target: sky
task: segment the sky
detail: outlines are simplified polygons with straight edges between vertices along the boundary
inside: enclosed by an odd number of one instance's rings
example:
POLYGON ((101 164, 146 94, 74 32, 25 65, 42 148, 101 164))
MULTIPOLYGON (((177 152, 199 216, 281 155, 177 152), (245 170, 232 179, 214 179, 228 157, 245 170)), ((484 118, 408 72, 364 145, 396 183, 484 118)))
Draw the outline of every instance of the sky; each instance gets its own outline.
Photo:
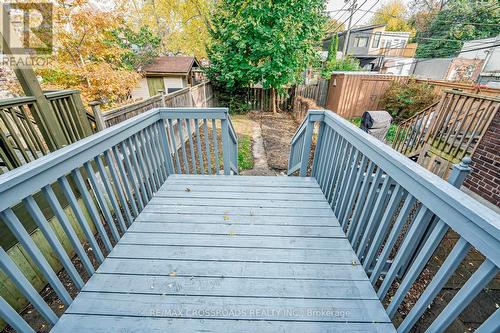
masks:
MULTIPOLYGON (((352 22, 354 26, 359 19, 359 22, 355 25, 363 25, 368 24, 373 14, 369 12, 362 11, 364 10, 375 11, 379 6, 388 1, 389 0, 367 0, 365 4, 365 0, 357 0, 359 10, 354 14, 352 22)), ((347 20, 349 16, 347 11, 338 11, 345 5, 344 0, 329 0, 327 4, 327 11, 334 11, 330 13, 330 17, 333 17, 341 21, 342 23, 344 20, 347 27, 347 20)), ((342 9, 347 9, 350 7, 347 5, 342 9)))

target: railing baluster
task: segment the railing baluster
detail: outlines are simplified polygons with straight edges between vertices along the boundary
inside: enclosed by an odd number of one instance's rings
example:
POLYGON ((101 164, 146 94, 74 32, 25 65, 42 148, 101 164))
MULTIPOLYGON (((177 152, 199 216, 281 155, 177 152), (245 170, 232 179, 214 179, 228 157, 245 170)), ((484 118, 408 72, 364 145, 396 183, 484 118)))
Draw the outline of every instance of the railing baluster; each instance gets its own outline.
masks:
POLYGON ((191 159, 191 164, 193 172, 193 174, 197 174, 196 159, 195 154, 195 150, 193 142, 191 125, 191 121, 190 119, 186 119, 185 121, 186 123, 188 135, 188 139, 190 151, 191 159))
MULTIPOLYGON (((101 158, 98 154, 94 159, 99 171, 100 177, 112 206, 116 217, 118 221, 118 224, 122 230, 123 233, 125 233, 127 229, 124 220, 120 207, 115 197, 115 194, 113 190, 112 186, 110 182, 105 168, 101 158)), ((126 207, 123 208, 126 209, 126 207)))
MULTIPOLYGON (((132 186, 129 177, 126 173, 123 163, 124 163, 120 157, 120 153, 117 146, 113 146, 112 149, 113 156, 117 163, 118 168, 120 175, 121 182, 124 186, 128 199, 128 201, 132 208, 133 214, 136 218, 139 213, 137 206, 136 200, 132 192, 133 187, 137 196, 137 200, 141 203, 140 195, 132 174, 129 175, 132 177, 132 186)), ((126 153, 122 153, 123 157, 126 153)))
POLYGON ((410 258, 408 257, 413 253, 412 248, 415 248, 419 244, 415 244, 415 240, 420 238, 425 231, 429 224, 433 214, 426 206, 422 206, 414 220, 411 224, 409 230, 405 236, 391 265, 388 272, 383 281, 382 284, 377 292, 377 294, 381 300, 384 299, 399 270, 403 267, 410 258))
POLYGON ((347 185, 347 178, 350 171, 355 169, 356 162, 357 156, 358 151, 350 144, 349 150, 348 157, 345 162, 341 164, 341 170, 335 191, 333 195, 333 199, 332 201, 335 215, 338 216, 339 211, 341 206, 341 201, 340 196, 344 194, 345 188, 347 185))
POLYGON ((142 173, 143 177, 143 181, 142 181, 145 185, 147 192, 148 201, 153 197, 153 193, 152 186, 151 182, 153 181, 150 172, 149 164, 145 162, 145 158, 143 155, 143 146, 139 143, 138 134, 132 135, 133 146, 136 148, 133 151, 134 161, 138 161, 137 167, 142 173))
POLYGON ((335 175, 337 171, 337 166, 344 151, 346 145, 346 141, 339 135, 337 135, 337 141, 336 141, 331 161, 331 163, 328 168, 329 170, 325 185, 326 187, 325 196, 329 204, 330 202, 330 196, 334 185, 335 175))
POLYGON ((48 185, 41 189, 42 193, 49 204, 51 208, 59 222, 63 230, 68 237, 71 244, 76 253, 82 262, 83 265, 89 276, 91 276, 95 271, 95 270, 90 259, 86 253, 73 227, 68 219, 51 186, 48 185))
POLYGON ((229 130, 228 123, 227 119, 222 119, 221 122, 221 134, 222 140, 223 160, 224 174, 226 175, 230 175, 231 173, 230 162, 230 157, 229 136, 229 130))
POLYGON ((209 140, 209 132, 208 128, 207 119, 204 119, 203 122, 204 134, 205 144, 207 163, 207 174, 212 174, 211 156, 211 152, 209 140))
POLYGON ((136 151, 137 147, 135 147, 130 136, 127 140, 127 145, 128 151, 131 157, 132 165, 130 169, 135 172, 140 188, 144 206, 149 202, 149 198, 148 193, 146 190, 147 176, 143 175, 143 168, 140 168, 137 158, 137 153, 136 151))
POLYGON ((65 250, 49 224, 49 223, 45 218, 38 205, 35 201, 32 196, 29 196, 23 200, 24 205, 26 206, 27 210, 39 228, 49 244, 57 255, 63 266, 74 283, 78 289, 82 289, 84 284, 82 279, 74 266, 65 250))
POLYGON ((203 154, 201 142, 200 133, 199 119, 195 119, 195 129, 197 146, 199 163, 200 172, 201 174, 205 174, 204 162, 203 158, 203 154))
POLYGON ((433 300, 438 294, 466 256, 470 248, 470 246, 461 236, 433 278, 411 310, 398 328, 398 333, 405 333, 410 331, 410 330, 421 317, 433 300))
POLYGON ((12 210, 9 208, 4 211, 0 212, 0 216, 9 229, 16 237, 23 247, 33 260, 41 271, 56 293, 67 307, 73 302, 71 297, 39 249, 36 245, 33 240, 12 210))
POLYGON ((371 182, 373 175, 373 171, 376 165, 371 161, 369 161, 368 165, 363 178, 361 188, 358 194, 357 200, 354 204, 354 210, 351 218, 351 222, 347 230, 348 239, 352 242, 353 237, 357 228, 357 224, 359 223, 359 217, 362 212, 362 208, 364 207, 364 203, 369 190, 369 186, 371 182))
POLYGON ((159 140, 162 147, 163 155, 166 165, 166 173, 165 178, 166 178, 170 175, 174 174, 174 169, 172 157, 169 146, 169 141, 168 143, 166 124, 164 119, 160 119, 158 126, 159 136, 160 140, 159 140))
POLYGON ((385 267, 388 258, 390 253, 400 234, 407 220, 416 201, 416 199, 409 193, 406 198, 399 214, 396 220, 384 245, 383 249, 381 253, 377 258, 377 262, 370 276, 370 280, 373 285, 375 285, 382 272, 385 267))
POLYGON ((102 212, 106 222, 110 229, 112 235, 115 241, 115 242, 119 242, 120 236, 116 226, 112 215, 107 204, 103 191, 97 180, 92 166, 90 162, 86 162, 84 165, 86 172, 99 206, 101 211, 102 212))
POLYGON ((345 198, 350 197, 344 206, 343 202, 338 218, 345 231, 347 221, 349 218, 352 211, 352 207, 357 194, 362 183, 362 178, 367 166, 368 160, 365 155, 362 155, 361 160, 357 169, 353 167, 353 177, 355 172, 356 174, 355 180, 349 185, 348 190, 345 194, 345 198))
POLYGON ((57 316, 38 293, 32 285, 8 255, 3 248, 0 247, 0 268, 10 279, 36 309, 50 324, 54 325, 58 320, 57 316))
POLYGON ((161 149, 161 144, 158 139, 160 139, 156 131, 157 127, 157 123, 145 129, 146 137, 149 146, 149 150, 153 153, 153 161, 155 166, 155 170, 157 174, 159 183, 159 187, 163 184, 167 177, 167 174, 164 161, 163 161, 160 153, 161 149))
POLYGON ((309 159, 311 150, 312 141, 312 137, 314 126, 314 122, 309 119, 308 119, 306 127, 305 135, 304 136, 304 140, 301 157, 301 162, 300 171, 299 175, 302 177, 306 176, 309 163, 309 159))
MULTIPOLYGON (((103 226, 98 212, 90 195, 79 169, 76 169, 71 172, 72 177, 75 182, 96 229, 101 237, 105 248, 110 253, 112 249, 112 244, 103 226)), ((74 208, 79 210, 77 217, 92 247, 96 247, 101 251, 85 219, 81 213, 80 208, 76 203, 76 197, 75 199, 75 206, 74 208)), ((73 193, 66 178, 62 176, 61 180, 61 184, 66 195, 70 194, 74 197, 73 193)), ((103 258, 102 252, 99 256, 103 258)))
POLYGON ((315 177, 317 172, 318 165, 321 158, 321 154, 323 150, 323 138, 325 134, 325 124, 324 122, 320 122, 317 141, 314 155, 312 168, 311 173, 311 177, 315 177))
MULTIPOLYGON (((362 238, 360 243, 356 251, 359 259, 363 261, 363 258, 369 241, 373 241, 373 234, 377 223, 379 223, 382 212, 385 207, 385 202, 391 187, 393 184, 392 179, 387 175, 385 175, 385 179, 380 189, 374 205, 372 209, 368 209, 372 212, 363 232, 362 238)), ((375 186, 378 187, 378 184, 375 186)), ((367 209, 367 207, 364 208, 367 209)))
POLYGON ((432 323, 429 327, 426 332, 432 333, 443 332, 452 322, 495 276, 499 272, 499 268, 493 263, 490 260, 486 259, 472 276, 467 281, 439 315, 432 323))
POLYGON ((167 121, 169 129, 173 151, 175 158, 176 163, 177 171, 178 174, 182 174, 181 164, 180 163, 179 152, 176 141, 175 136, 175 132, 174 127, 172 123, 172 120, 168 119, 167 120, 167 121))
POLYGON ((109 170, 118 195, 118 197, 125 213, 126 218, 128 227, 134 221, 130 213, 129 207, 123 191, 122 185, 123 185, 116 171, 114 162, 111 155, 110 151, 106 150, 104 153, 105 160, 109 170))
POLYGON ((218 147, 218 137, 216 123, 215 119, 212 119, 212 134, 213 138, 214 154, 214 162, 216 169, 216 173, 217 175, 220 174, 219 152, 218 147))
MULTIPOLYGON (((377 167, 375 174, 371 179, 371 185, 366 198, 361 206, 363 207, 359 214, 352 218, 358 220, 355 231, 352 238, 351 243, 353 248, 357 253, 359 246, 358 242, 360 237, 365 231, 368 220, 368 215, 371 211, 372 203, 375 198, 376 194, 383 172, 381 168, 377 167)), ((388 184, 386 184, 387 189, 388 184)))
POLYGON ((183 159, 184 173, 187 174, 191 173, 188 162, 187 157, 185 143, 184 130, 183 119, 177 119, 178 129, 181 146, 182 158, 183 159))
POLYGON ((133 166, 132 162, 133 158, 131 158, 132 154, 130 146, 128 139, 121 142, 120 145, 126 168, 134 189, 135 195, 140 212, 148 201, 145 194, 145 190, 143 187, 141 179, 140 174, 135 168, 135 163, 133 166))
POLYGON ((158 177, 156 170, 154 161, 154 157, 146 138, 144 130, 137 134, 137 139, 139 142, 141 147, 142 155, 146 164, 149 175, 150 182, 151 186, 152 195, 155 193, 161 184, 158 177))
POLYGON ((18 332, 31 333, 36 333, 27 323, 4 299, 4 298, 0 296, 0 316, 5 319, 6 322, 14 329, 18 332))
POLYGON ((327 172, 326 166, 328 162, 333 143, 332 144, 333 138, 333 131, 328 125, 325 129, 324 141, 330 143, 329 145, 323 144, 323 151, 319 163, 318 170, 316 176, 318 183, 323 190, 324 187, 324 182, 325 176, 327 172))
POLYGON ((390 226, 391 221, 397 209, 400 204, 404 191, 402 187, 398 183, 392 192, 391 197, 388 204, 383 216, 380 221, 377 230, 369 247, 365 260, 363 261, 363 265, 366 271, 371 268, 374 259, 380 248, 390 226))

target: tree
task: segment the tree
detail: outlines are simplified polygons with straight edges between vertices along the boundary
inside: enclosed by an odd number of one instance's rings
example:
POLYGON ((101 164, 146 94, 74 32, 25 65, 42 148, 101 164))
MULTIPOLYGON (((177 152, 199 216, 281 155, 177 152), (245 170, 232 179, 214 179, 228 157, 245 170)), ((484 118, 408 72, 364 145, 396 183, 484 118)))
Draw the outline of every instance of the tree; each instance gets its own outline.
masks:
POLYGON ((42 84, 45 89, 76 89, 80 90, 85 101, 100 99, 113 103, 120 103, 129 98, 130 92, 138 82, 140 75, 125 68, 122 63, 122 57, 128 52, 115 43, 110 42, 113 38, 113 32, 123 27, 123 14, 118 10, 101 10, 92 5, 86 0, 73 1, 69 0, 58 0, 55 5, 54 25, 56 29, 54 33, 55 48, 49 66, 36 69, 43 79, 42 84))
POLYGON ((487 2, 480 2, 464 0, 450 0, 440 12, 433 19, 427 32, 419 32, 416 37, 419 44, 415 55, 420 58, 447 57, 456 55, 463 45, 463 41, 497 36, 500 32, 500 9, 496 4, 495 0, 487 2))
POLYGON ((372 18, 371 24, 386 24, 386 31, 410 31, 411 28, 407 21, 407 8, 405 4, 402 0, 391 0, 377 9, 372 18))
POLYGON ((183 1, 175 0, 152 0, 146 1, 128 0, 132 5, 128 7, 135 9, 135 15, 131 15, 129 18, 137 27, 147 26, 161 38, 162 52, 164 53, 193 55, 199 58, 206 58, 206 42, 208 38, 209 21, 208 20, 209 10, 212 0, 187 0, 183 1))
POLYGON ((326 3, 322 0, 304 0, 256 1, 234 0, 220 0, 216 4, 211 17, 212 32, 207 52, 210 60, 210 66, 207 73, 211 80, 220 87, 229 92, 261 82, 264 88, 271 88, 273 97, 273 111, 276 111, 275 99, 276 91, 281 94, 285 87, 298 83, 304 70, 318 60, 321 39, 324 35, 324 29, 327 18, 324 12, 326 3))
POLYGON ((150 30, 147 26, 142 26, 137 32, 128 27, 123 27, 118 29, 113 32, 114 40, 110 41, 119 45, 122 49, 126 50, 122 55, 122 66, 126 68, 126 69, 140 71, 144 66, 153 62, 155 58, 159 56, 161 45, 161 38, 150 30))

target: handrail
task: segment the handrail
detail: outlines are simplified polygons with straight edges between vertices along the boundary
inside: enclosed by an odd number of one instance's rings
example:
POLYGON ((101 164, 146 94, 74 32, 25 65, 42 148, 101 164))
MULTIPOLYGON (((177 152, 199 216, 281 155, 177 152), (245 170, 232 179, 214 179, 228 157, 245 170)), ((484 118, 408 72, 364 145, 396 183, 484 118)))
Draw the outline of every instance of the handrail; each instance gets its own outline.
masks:
MULTIPOLYGON (((333 112, 325 111, 308 111, 306 130, 301 130, 296 134, 312 136, 312 129, 318 121, 320 129, 312 163, 311 175, 317 180, 374 286, 379 286, 377 293, 382 302, 391 293, 387 310, 389 316, 393 317, 404 298, 449 229, 459 234, 462 246, 473 247, 486 257, 484 264, 471 278, 471 282, 483 277, 480 284, 467 283, 461 293, 476 293, 488 283, 500 267, 500 215, 470 197, 458 189, 469 171, 468 160, 455 168, 447 182, 423 168, 383 143, 357 128, 333 112), (387 261, 392 250, 396 253, 391 262, 387 261), (388 267, 387 274, 382 272, 388 267)), ((459 251, 461 260, 450 255, 446 260, 453 263, 452 268, 444 264, 417 304, 404 321, 401 332, 408 331, 444 285, 439 279, 449 278, 468 251, 459 251)), ((457 294, 432 326, 443 329, 461 312, 450 309, 457 307, 463 309, 473 297, 465 299, 457 294)), ((311 146, 306 143, 312 139, 306 137, 302 140, 304 149, 295 165, 300 164, 300 173, 305 175, 310 165, 309 159, 311 146)))
MULTIPOLYGON (((88 243, 99 265, 153 196, 163 184, 169 175, 176 173, 221 174, 222 168, 225 175, 238 172, 237 147, 237 138, 226 108, 203 109, 185 108, 157 108, 118 124, 49 154, 0 176, 0 218, 26 252, 62 301, 67 306, 73 301, 53 268, 47 261, 44 255, 56 256, 77 289, 83 288, 83 280, 70 258, 75 252, 87 272, 90 277, 96 269, 81 244, 88 243), (31 237, 18 215, 21 209, 32 218, 49 244, 42 252, 31 237), (40 205, 40 198, 49 205, 57 220, 45 216, 40 205), (61 223, 63 236, 54 233, 50 223, 61 223), (56 195, 56 185, 70 205, 65 209, 60 197, 56 195), (63 237, 72 247, 69 254, 63 247, 59 237, 63 237), (83 236, 79 236, 75 231, 76 223, 83 232, 83 236), (84 206, 89 215, 84 215, 80 205, 84 206), (103 242, 97 242, 95 231, 103 242), (224 163, 219 166, 221 157, 224 163), (175 119, 177 126, 172 126, 175 119)), ((0 268, 17 287, 22 295, 16 294, 16 299, 25 296, 50 324, 54 324, 57 318, 32 285, 26 279, 4 249, 0 247, 0 268)), ((26 327, 26 323, 15 316, 3 317, 14 327, 26 327)), ((12 313, 11 305, 0 301, 0 314, 12 313)))

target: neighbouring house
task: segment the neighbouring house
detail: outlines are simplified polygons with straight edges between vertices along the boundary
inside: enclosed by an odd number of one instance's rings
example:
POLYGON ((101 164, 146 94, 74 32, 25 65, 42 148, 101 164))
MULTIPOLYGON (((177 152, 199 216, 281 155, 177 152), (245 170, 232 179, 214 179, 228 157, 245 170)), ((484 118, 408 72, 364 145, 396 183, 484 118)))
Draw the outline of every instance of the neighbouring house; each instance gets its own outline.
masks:
POLYGON ((144 67, 142 71, 143 76, 138 85, 132 92, 133 99, 143 99, 157 95, 159 90, 163 90, 167 93, 171 93, 189 86, 194 85, 202 81, 202 76, 201 67, 195 57, 183 56, 162 56, 157 58, 150 64, 144 67))
MULTIPOLYGON (((388 71, 386 73, 403 74, 410 70, 409 59, 413 58, 416 48, 416 44, 408 44, 408 40, 410 36, 410 32, 394 32, 386 31, 386 26, 382 24, 353 28, 351 30, 346 52, 347 55, 357 58, 360 62, 361 67, 365 70, 374 71, 378 71, 384 68, 392 68, 396 67, 396 70, 388 71), (384 67, 385 62, 390 64, 384 67)), ((346 31, 339 33, 339 50, 343 50, 346 35, 346 31)), ((331 36, 323 41, 323 50, 327 50, 331 41, 331 36)))
POLYGON ((477 65, 473 68, 469 67, 469 72, 477 72, 477 82, 481 84, 485 84, 489 86, 496 87, 500 87, 500 35, 495 37, 473 40, 465 42, 457 58, 463 61, 468 61, 477 65))

